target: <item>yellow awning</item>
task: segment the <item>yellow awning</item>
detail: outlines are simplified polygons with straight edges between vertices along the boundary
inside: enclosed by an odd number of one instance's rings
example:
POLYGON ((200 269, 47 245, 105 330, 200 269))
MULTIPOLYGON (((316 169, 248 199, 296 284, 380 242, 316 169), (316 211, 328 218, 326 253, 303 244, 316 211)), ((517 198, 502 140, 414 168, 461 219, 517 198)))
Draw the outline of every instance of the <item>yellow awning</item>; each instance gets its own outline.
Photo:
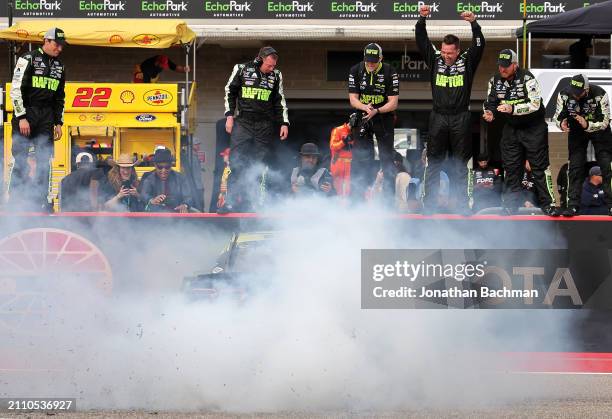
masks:
POLYGON ((81 45, 107 47, 162 48, 167 48, 176 44, 189 43, 197 36, 183 20, 151 19, 66 19, 61 21, 53 20, 27 20, 19 21, 7 29, 0 31, 0 39, 28 42, 42 42, 45 33, 49 28, 58 26, 65 31, 67 42, 71 45, 81 45))

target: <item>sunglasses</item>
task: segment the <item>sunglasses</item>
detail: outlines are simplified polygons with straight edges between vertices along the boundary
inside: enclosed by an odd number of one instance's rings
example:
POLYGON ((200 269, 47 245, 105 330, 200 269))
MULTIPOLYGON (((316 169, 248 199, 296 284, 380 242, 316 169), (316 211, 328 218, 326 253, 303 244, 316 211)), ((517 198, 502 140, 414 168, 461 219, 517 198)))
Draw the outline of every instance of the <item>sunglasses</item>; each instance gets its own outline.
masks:
POLYGON ((160 170, 169 170, 173 167, 172 166, 168 164, 168 165, 159 164, 155 166, 157 167, 156 168, 160 170))

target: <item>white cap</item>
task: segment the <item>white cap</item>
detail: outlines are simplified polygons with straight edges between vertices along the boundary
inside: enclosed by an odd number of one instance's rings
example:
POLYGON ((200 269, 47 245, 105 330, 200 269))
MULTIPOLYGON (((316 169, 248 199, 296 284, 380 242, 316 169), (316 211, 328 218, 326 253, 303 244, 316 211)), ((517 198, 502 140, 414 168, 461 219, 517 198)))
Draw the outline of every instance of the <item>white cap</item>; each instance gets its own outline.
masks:
POLYGON ((87 152, 81 152, 77 154, 76 158, 76 162, 77 164, 81 163, 83 158, 86 157, 89 159, 89 162, 94 162, 92 154, 91 154, 87 152))

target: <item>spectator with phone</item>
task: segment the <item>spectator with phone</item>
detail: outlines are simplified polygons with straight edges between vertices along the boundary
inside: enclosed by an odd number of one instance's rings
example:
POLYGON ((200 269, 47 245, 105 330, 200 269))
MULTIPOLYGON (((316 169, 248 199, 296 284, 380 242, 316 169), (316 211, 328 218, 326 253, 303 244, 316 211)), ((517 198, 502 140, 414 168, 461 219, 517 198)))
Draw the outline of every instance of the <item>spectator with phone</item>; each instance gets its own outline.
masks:
POLYGON ((98 188, 99 209, 106 211, 133 212, 143 211, 143 207, 140 195, 138 191, 139 182, 134 166, 137 164, 129 154, 121 154, 118 159, 109 162, 113 166, 105 177, 101 178, 98 188))
POLYGON ((198 212, 193 209, 193 200, 189 186, 183 175, 173 170, 173 157, 169 149, 157 149, 152 160, 155 165, 155 171, 143 181, 142 190, 142 196, 145 203, 145 211, 154 212, 170 212, 187 213, 191 210, 198 212))

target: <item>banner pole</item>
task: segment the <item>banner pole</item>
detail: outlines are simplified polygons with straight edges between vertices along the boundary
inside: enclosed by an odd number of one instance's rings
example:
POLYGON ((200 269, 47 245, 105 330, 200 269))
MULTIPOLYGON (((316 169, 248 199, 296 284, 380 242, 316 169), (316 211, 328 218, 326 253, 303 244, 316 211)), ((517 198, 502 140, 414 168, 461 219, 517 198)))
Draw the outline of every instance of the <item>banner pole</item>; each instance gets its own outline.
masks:
MULTIPOLYGON (((526 43, 527 37, 526 38, 527 23, 526 25, 527 19, 527 11, 526 13, 527 5, 527 0, 523 0, 523 29, 522 34, 523 42, 522 67, 526 69, 526 56, 527 52, 526 47, 526 43)), ((531 53, 531 51, 528 52, 531 53)))

